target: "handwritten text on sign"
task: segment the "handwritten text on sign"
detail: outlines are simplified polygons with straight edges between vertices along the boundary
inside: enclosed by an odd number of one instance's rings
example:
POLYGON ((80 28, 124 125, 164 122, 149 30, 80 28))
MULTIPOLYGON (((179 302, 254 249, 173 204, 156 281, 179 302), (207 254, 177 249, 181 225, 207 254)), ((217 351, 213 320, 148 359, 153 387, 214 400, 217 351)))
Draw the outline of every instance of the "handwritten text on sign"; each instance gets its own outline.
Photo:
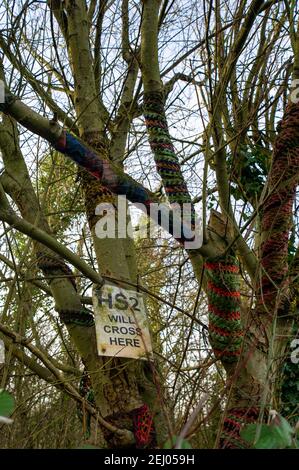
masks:
POLYGON ((105 284, 102 288, 94 290, 93 296, 98 352, 100 356, 114 356, 141 359, 148 359, 148 355, 152 355, 152 348, 143 299, 143 295, 135 291, 127 290, 114 285, 105 284))

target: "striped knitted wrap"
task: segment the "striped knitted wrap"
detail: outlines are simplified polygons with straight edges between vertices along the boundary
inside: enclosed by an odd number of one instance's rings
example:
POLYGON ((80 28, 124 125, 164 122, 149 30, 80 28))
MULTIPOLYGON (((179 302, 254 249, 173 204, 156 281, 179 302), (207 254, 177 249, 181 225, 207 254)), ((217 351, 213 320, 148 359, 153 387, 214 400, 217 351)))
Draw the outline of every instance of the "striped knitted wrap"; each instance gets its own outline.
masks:
POLYGON ((209 338, 216 358, 221 360, 224 363, 232 363, 237 361, 240 355, 243 335, 240 312, 239 268, 238 262, 234 256, 228 255, 223 259, 215 259, 210 261, 206 261, 205 268, 208 279, 207 291, 209 316, 209 338))
POLYGON ((290 103, 287 107, 283 118, 280 124, 279 132, 274 146, 272 167, 269 174, 268 196, 262 207, 262 231, 265 235, 262 242, 261 249, 261 258, 264 271, 262 275, 262 292, 259 296, 258 301, 258 313, 265 313, 264 303, 271 314, 275 310, 275 306, 278 290, 283 287, 287 287, 288 259, 288 242, 292 219, 292 209, 295 198, 296 187, 299 183, 299 104, 290 103))
MULTIPOLYGON (((69 279, 73 286, 76 291, 77 291, 75 280, 73 276, 72 270, 66 265, 64 261, 55 255, 50 252, 49 253, 41 252, 36 252, 37 264, 40 269, 41 269, 46 276, 50 276, 48 280, 49 285, 55 278, 58 279, 61 273, 69 279)), ((58 312, 61 320, 65 325, 71 324, 75 324, 79 326, 84 326, 89 327, 94 325, 94 320, 93 316, 89 310, 83 306, 76 310, 63 309, 59 309, 58 312)))
MULTIPOLYGON (((134 435, 137 449, 155 448, 157 443, 156 438, 156 433, 153 416, 147 404, 143 404, 142 406, 134 409, 127 414, 125 413, 117 413, 105 419, 115 425, 119 425, 117 420, 124 421, 124 427, 128 426, 131 427, 134 435), (132 424, 127 423, 128 417, 132 424)), ((80 395, 85 398, 86 402, 91 404, 92 406, 96 406, 93 388, 92 387, 91 379, 86 368, 85 367, 80 381, 79 388, 80 395)), ((84 413, 83 405, 81 403, 77 405, 77 413, 79 418, 83 423, 85 429, 86 437, 90 437, 91 427, 91 416, 88 412, 84 413)), ((102 429, 108 440, 113 438, 113 434, 104 429, 102 429)))
POLYGON ((156 434, 153 417, 149 408, 145 403, 144 405, 136 409, 131 412, 133 419, 133 430, 136 442, 136 448, 140 449, 145 448, 154 448, 156 445, 156 434))
MULTIPOLYGON (((80 167, 83 168, 100 182, 102 186, 102 190, 117 195, 125 195, 133 204, 143 204, 148 215, 151 216, 151 206, 152 202, 150 192, 128 176, 117 170, 115 166, 109 161, 102 157, 96 152, 87 146, 70 133, 63 131, 59 139, 55 144, 56 150, 67 156, 80 167)), ((169 232, 175 236, 175 227, 181 223, 181 236, 175 238, 180 242, 189 241, 194 238, 193 234, 190 235, 190 230, 184 231, 185 224, 189 230, 195 219, 195 215, 193 206, 191 206, 191 217, 183 219, 180 213, 174 210, 169 211, 169 232)), ((161 225, 161 214, 159 213, 157 221, 161 225)), ((172 194, 172 202, 175 199, 173 191, 172 194)), ((85 187, 88 188, 88 181, 85 187)), ((88 213, 90 218, 92 213, 88 213)), ((186 202, 190 201, 186 198, 186 202)))
POLYGON ((141 203, 147 206, 150 204, 150 196, 147 190, 142 186, 130 179, 117 172, 110 161, 100 157, 96 152, 70 133, 63 131, 59 139, 54 146, 56 150, 69 157, 79 166, 87 171, 97 179, 101 181, 102 185, 107 188, 114 194, 126 195, 129 200, 134 203, 141 203))
POLYGON ((195 216, 194 208, 191 203, 191 198, 185 181, 181 171, 181 167, 172 142, 168 127, 165 111, 164 98, 163 93, 156 92, 144 93, 144 106, 143 110, 151 148, 154 155, 157 171, 162 180, 165 191, 170 203, 181 206, 186 203, 190 204, 191 210, 191 223, 194 224, 195 216))
POLYGON ((248 448, 249 444, 243 440, 240 436, 240 432, 244 426, 252 423, 256 423, 258 419, 259 415, 259 408, 257 407, 246 408, 242 407, 236 407, 231 409, 230 409, 226 416, 224 421, 223 428, 220 441, 220 448, 224 449, 237 448, 248 448))
MULTIPOLYGON (((68 156, 77 164, 101 182, 103 189, 116 194, 126 195, 129 200, 135 203, 142 203, 149 209, 151 201, 149 194, 146 189, 131 180, 125 178, 119 173, 117 173, 109 161, 104 159, 99 158, 98 154, 88 147, 85 144, 69 133, 64 131, 59 140, 55 145, 56 150, 68 156)), ((137 448, 147 448, 154 447, 156 441, 153 417, 147 405, 144 405, 130 413, 137 448)), ((77 316, 76 312, 61 312, 64 323, 74 323, 89 326, 93 323, 93 316, 86 314, 77 316)), ((85 375, 82 387, 82 392, 86 393, 88 401, 94 398, 90 380, 88 382, 85 375)), ((90 417, 88 417, 88 430, 89 432, 90 424, 90 417)))
POLYGON ((190 203, 191 201, 186 184, 183 177, 178 159, 169 132, 164 109, 164 100, 163 93, 149 93, 144 95, 144 113, 145 121, 149 137, 149 143, 154 154, 157 170, 162 179, 166 193, 168 196, 170 203, 190 203))

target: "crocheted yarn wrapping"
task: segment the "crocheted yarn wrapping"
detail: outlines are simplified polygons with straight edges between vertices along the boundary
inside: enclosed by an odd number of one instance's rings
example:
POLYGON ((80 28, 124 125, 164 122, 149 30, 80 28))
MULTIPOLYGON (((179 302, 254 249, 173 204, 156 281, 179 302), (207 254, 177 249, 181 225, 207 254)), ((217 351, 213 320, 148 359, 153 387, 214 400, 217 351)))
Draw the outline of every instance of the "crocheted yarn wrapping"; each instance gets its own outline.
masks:
POLYGON ((61 271, 65 275, 66 275, 76 291, 77 289, 76 283, 72 271, 63 260, 54 254, 50 253, 47 254, 43 252, 37 252, 36 255, 38 268, 42 270, 46 275, 50 275, 55 271, 61 271))
POLYGON ((235 448, 248 448, 249 446, 240 436, 240 431, 245 425, 257 422, 259 415, 259 409, 255 407, 248 408, 237 407, 230 409, 224 420, 223 428, 220 441, 220 448, 224 449, 235 448))
POLYGON ((67 325, 74 325, 88 327, 94 326, 94 318, 90 311, 88 310, 83 306, 80 310, 72 310, 60 309, 59 312, 60 318, 63 323, 67 325))
MULTIPOLYGON (((125 195, 131 202, 144 205, 148 215, 152 215, 150 211, 152 202, 149 192, 142 186, 129 177, 123 175, 114 168, 109 161, 99 157, 99 155, 84 144, 75 137, 69 133, 63 132, 55 145, 56 150, 66 155, 74 161, 78 165, 86 170, 97 179, 100 180, 103 187, 115 194, 121 195, 125 195)), ((176 237, 179 242, 192 241, 194 237, 193 233, 190 234, 190 224, 186 225, 179 214, 169 211, 168 228, 170 234, 175 234, 178 223, 181 224, 180 237, 176 237)), ((156 222, 161 225, 161 213, 159 213, 156 222)))
POLYGON ((207 289, 209 317, 209 338, 216 358, 221 359, 223 363, 232 363, 238 360, 241 350, 241 346, 243 338, 243 332, 240 313, 239 267, 236 258, 228 254, 224 259, 218 259, 205 262, 205 268, 208 279, 207 289))
POLYGON ((194 225, 195 217, 194 207, 191 203, 191 198, 188 189, 181 171, 181 167, 172 142, 168 127, 164 106, 164 98, 163 93, 154 92, 144 94, 144 106, 143 110, 151 148, 154 155, 157 170, 162 180, 165 191, 171 204, 177 204, 181 206, 186 202, 190 206, 191 224, 194 225))
MULTIPOLYGON (((65 264, 64 260, 51 253, 47 254, 42 252, 37 252, 36 255, 38 268, 42 270, 45 275, 48 276, 53 276, 53 279, 58 278, 61 274, 65 275, 69 279, 73 286, 76 291, 77 289, 76 284, 73 275, 72 270, 65 264)), ((93 316, 89 310, 83 306, 77 310, 59 309, 58 312, 60 316, 61 321, 65 324, 72 324, 80 326, 84 326, 89 327, 94 325, 94 320, 93 316)), ((50 284, 52 281, 51 277, 47 280, 50 284)))
POLYGON ((262 276, 262 292, 259 298, 259 310, 264 312, 263 303, 267 306, 268 311, 272 312, 276 301, 277 291, 281 288, 286 285, 286 275, 288 271, 287 256, 288 258, 288 241, 292 217, 292 207, 294 200, 296 187, 299 181, 299 104, 290 103, 287 107, 285 114, 281 122, 273 153, 273 162, 269 177, 268 196, 262 208, 262 230, 265 234, 263 242, 261 246, 261 255, 262 265, 265 271, 262 276))
POLYGON ((181 171, 180 165, 172 143, 168 128, 167 122, 164 109, 164 99, 162 93, 149 93, 144 95, 144 112, 145 122, 148 132, 150 145, 154 154, 157 170, 162 179, 166 193, 171 203, 190 203, 191 201, 189 193, 181 171))
POLYGON ((153 418, 148 406, 145 404, 142 406, 132 411, 133 423, 133 430, 136 442, 136 448, 140 449, 147 448, 154 448, 156 445, 156 436, 153 418))
POLYGON ((55 146, 56 150, 70 157, 75 163, 84 168, 97 179, 101 180, 102 185, 106 187, 115 194, 126 195, 129 200, 134 203, 142 203, 146 205, 150 204, 150 197, 146 189, 132 180, 127 179, 121 176, 123 175, 117 173, 108 160, 99 158, 98 154, 85 145, 74 136, 64 130, 55 146))

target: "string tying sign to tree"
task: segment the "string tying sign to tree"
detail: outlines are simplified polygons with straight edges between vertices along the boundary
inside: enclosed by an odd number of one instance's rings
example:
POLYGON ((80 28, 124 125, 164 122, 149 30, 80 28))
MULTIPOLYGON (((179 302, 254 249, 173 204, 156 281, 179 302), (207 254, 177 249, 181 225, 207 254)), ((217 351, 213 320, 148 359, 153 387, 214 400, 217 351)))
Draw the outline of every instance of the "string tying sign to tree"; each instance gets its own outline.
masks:
POLYGON ((105 284, 100 288, 94 288, 93 297, 98 354, 101 356, 134 358, 139 359, 152 359, 152 348, 146 313, 142 294, 135 291, 129 290, 110 284, 105 284))

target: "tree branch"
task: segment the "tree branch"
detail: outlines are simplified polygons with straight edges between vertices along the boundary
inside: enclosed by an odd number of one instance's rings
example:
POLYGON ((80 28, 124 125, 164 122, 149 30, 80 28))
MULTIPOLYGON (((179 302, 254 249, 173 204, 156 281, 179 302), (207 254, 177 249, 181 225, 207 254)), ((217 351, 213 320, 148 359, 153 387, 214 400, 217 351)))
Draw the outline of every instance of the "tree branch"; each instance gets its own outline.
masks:
POLYGON ((80 258, 68 249, 59 243, 55 239, 45 232, 16 215, 9 205, 6 198, 3 188, 0 185, 0 219, 30 237, 46 246, 67 260, 83 274, 92 281, 97 284, 103 284, 103 279, 80 258))

